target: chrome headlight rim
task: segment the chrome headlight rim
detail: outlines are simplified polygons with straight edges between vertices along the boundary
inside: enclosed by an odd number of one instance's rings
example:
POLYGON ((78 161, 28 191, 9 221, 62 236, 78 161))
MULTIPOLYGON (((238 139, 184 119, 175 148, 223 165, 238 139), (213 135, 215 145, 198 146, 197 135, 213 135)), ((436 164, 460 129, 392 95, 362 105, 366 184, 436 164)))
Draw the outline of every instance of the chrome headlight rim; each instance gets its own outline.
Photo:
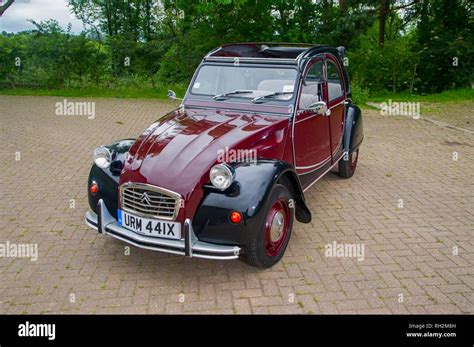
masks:
POLYGON ((213 187, 221 191, 223 191, 227 189, 231 186, 234 181, 235 175, 235 171, 233 167, 225 163, 221 163, 214 165, 210 170, 209 175, 210 181, 213 187), (225 175, 225 180, 224 184, 220 185, 215 181, 216 177, 215 172, 217 171, 221 172, 221 177, 225 175))
POLYGON ((112 154, 110 150, 104 146, 100 146, 96 148, 95 148, 93 152, 93 160, 96 166, 103 169, 109 168, 112 162, 112 154))

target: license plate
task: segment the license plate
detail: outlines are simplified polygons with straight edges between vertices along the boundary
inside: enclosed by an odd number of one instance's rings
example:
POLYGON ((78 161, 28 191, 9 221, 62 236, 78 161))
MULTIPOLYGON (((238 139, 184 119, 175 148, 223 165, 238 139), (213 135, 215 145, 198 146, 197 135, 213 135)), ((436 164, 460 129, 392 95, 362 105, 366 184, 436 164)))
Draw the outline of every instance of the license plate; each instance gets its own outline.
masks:
POLYGON ((171 222, 160 220, 140 217, 118 209, 118 221, 119 225, 136 233, 147 236, 164 238, 175 239, 181 239, 181 224, 177 222, 171 222))

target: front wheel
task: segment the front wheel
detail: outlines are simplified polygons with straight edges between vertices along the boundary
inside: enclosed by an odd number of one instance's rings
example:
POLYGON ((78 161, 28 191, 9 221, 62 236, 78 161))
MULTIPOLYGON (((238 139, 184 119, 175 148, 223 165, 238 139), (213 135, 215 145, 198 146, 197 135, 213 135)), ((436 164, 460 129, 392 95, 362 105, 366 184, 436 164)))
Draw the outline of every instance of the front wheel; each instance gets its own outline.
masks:
POLYGON ((292 205, 292 196, 286 186, 277 183, 272 190, 264 216, 263 224, 259 229, 254 231, 249 242, 246 246, 242 260, 250 265, 263 268, 267 268, 276 264, 283 256, 289 241, 292 229, 294 218, 294 209, 292 205))
POLYGON ((344 178, 348 178, 352 177, 356 169, 359 155, 359 149, 354 150, 356 151, 349 152, 349 155, 345 154, 339 161, 338 165, 339 175, 340 176, 344 178))

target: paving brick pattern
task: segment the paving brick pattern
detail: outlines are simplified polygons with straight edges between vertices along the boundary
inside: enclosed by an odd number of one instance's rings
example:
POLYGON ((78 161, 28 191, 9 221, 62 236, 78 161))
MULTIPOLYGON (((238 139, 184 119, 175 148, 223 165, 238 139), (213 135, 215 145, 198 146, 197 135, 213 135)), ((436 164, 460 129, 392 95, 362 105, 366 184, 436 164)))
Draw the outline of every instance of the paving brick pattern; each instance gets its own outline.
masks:
POLYGON ((361 150, 358 169, 353 179, 343 180, 331 172, 306 193, 313 215, 312 224, 296 224, 289 247, 282 261, 272 269, 258 270, 237 261, 217 261, 192 259, 133 248, 127 256, 124 243, 98 234, 84 225, 83 218, 87 209, 86 184, 93 148, 120 138, 135 137, 153 121, 173 107, 176 103, 150 100, 96 99, 96 118, 90 121, 84 116, 57 116, 54 105, 63 98, 0 96, 0 195, 0 243, 38 243, 39 256, 37 262, 22 258, 0 258, 0 313, 315 313, 474 313, 474 136, 456 130, 441 128, 424 121, 400 117, 381 116, 375 111, 365 111, 365 141, 361 150), (365 259, 325 257, 325 245, 335 241, 341 244, 364 244, 365 259), (458 159, 453 161, 453 152, 457 152, 458 159))

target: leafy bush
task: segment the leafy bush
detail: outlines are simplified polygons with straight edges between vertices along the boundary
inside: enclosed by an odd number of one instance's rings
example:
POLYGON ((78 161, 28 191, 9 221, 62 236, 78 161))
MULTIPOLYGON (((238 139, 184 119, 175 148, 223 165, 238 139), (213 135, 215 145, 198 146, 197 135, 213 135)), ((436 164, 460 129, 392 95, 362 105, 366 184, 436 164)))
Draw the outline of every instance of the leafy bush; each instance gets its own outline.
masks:
POLYGON ((356 83, 351 83, 351 87, 352 99, 355 104, 362 105, 369 101, 369 94, 370 96, 369 90, 360 86, 356 83))
POLYGON ((388 0, 387 17, 381 17, 382 5, 372 1, 357 0, 349 1, 322 1, 300 0, 277 1, 233 0, 186 1, 182 0, 165 0, 158 2, 147 0, 109 1, 81 0, 69 0, 74 13, 91 28, 78 35, 71 34, 70 27, 63 30, 55 20, 35 23, 35 30, 14 34, 1 33, 0 38, 0 88, 126 88, 158 88, 171 83, 187 84, 200 61, 209 50, 229 42, 270 41, 311 42, 347 47, 350 73, 355 97, 359 99, 383 92, 402 93, 429 93, 469 86, 474 79, 473 29, 469 17, 469 0, 430 0, 415 2, 388 0), (395 10, 402 5, 403 11, 395 10))

